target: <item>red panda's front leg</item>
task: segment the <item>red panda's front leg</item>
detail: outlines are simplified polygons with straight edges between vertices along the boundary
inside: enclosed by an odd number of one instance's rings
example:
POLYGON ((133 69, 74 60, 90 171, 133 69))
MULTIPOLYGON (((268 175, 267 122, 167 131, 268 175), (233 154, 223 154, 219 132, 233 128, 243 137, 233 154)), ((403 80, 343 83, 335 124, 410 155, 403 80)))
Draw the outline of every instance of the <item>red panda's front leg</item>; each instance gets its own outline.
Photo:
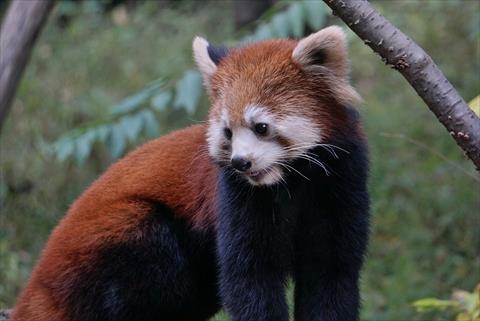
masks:
POLYGON ((219 220, 217 240, 220 269, 220 291, 224 306, 233 321, 288 321, 288 309, 285 298, 285 281, 290 264, 289 259, 291 251, 287 233, 283 229, 287 228, 287 222, 280 217, 274 218, 272 214, 272 192, 267 189, 257 189, 253 191, 251 187, 240 181, 234 182, 236 177, 227 177, 229 173, 224 173, 220 179, 219 190, 219 220))
POLYGON ((316 188, 308 188, 303 194, 305 198, 298 217, 295 239, 295 321, 354 321, 359 319, 360 296, 359 291, 359 278, 368 239, 369 221, 369 198, 366 185, 367 175, 367 165, 364 147, 351 144, 344 148, 350 153, 335 160, 324 152, 320 157, 332 172, 330 176, 318 177, 311 175, 311 182, 316 188))

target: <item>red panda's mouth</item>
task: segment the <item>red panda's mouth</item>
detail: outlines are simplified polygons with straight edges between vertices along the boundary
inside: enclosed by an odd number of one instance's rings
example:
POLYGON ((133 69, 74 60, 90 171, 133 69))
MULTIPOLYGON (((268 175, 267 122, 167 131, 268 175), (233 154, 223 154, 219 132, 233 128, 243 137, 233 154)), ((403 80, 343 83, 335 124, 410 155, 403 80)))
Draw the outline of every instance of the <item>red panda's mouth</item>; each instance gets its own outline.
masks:
POLYGON ((269 167, 264 169, 255 171, 249 171, 244 174, 249 177, 251 179, 257 182, 259 181, 267 175, 272 169, 272 167, 269 167))
POLYGON ((261 171, 263 172, 257 171, 252 171, 248 173, 245 174, 249 177, 253 179, 257 180, 262 177, 263 177, 263 176, 265 172, 261 171))
POLYGON ((256 186, 261 185, 271 185, 276 183, 280 180, 282 180, 282 170, 276 165, 274 164, 270 166, 263 169, 257 170, 249 170, 241 173, 244 178, 246 178, 249 183, 256 186))

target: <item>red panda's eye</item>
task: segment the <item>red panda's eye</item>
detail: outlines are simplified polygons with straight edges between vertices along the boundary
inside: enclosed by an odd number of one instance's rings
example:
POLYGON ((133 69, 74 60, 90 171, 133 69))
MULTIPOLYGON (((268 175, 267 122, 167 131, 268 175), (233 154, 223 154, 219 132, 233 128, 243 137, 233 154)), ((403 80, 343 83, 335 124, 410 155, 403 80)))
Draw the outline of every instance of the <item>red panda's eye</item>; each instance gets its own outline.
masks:
POLYGON ((265 123, 256 123, 254 127, 256 133, 263 136, 264 135, 266 135, 268 130, 268 125, 265 123))
POLYGON ((231 139, 232 137, 232 131, 228 128, 224 128, 224 134, 227 139, 231 139))

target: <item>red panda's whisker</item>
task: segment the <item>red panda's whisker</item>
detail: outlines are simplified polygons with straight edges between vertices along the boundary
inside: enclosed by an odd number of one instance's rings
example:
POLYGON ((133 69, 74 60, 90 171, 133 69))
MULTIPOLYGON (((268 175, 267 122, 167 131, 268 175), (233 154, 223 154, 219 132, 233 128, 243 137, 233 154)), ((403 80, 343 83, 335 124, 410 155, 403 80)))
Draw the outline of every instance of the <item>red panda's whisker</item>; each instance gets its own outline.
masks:
POLYGON ((351 153, 347 150, 345 150, 345 149, 338 146, 332 144, 322 143, 313 143, 315 144, 309 143, 297 143, 299 144, 294 144, 288 147, 287 149, 305 148, 322 147, 326 148, 327 147, 340 150, 348 154, 351 153))
POLYGON ((286 190, 289 197, 290 200, 291 198, 291 194, 288 188, 287 182, 285 180, 281 175, 280 177, 280 182, 283 187, 284 185, 285 190, 286 190))
POLYGON ((328 176, 330 174, 326 167, 326 166, 323 162, 318 159, 311 156, 307 154, 304 154, 300 156, 302 157, 306 157, 304 158, 307 159, 323 168, 325 171, 328 176))
POLYGON ((324 163, 319 160, 314 158, 311 156, 304 154, 301 155, 297 157, 303 159, 304 159, 311 162, 312 163, 317 165, 322 168, 325 172, 325 173, 328 177, 330 174, 330 173, 327 169, 324 163))
POLYGON ((285 180, 281 175, 280 178, 280 185, 282 185, 285 189, 289 197, 289 199, 293 198, 291 196, 290 190, 289 192, 288 186, 285 180))
MULTIPOLYGON (((334 151, 330 149, 326 149, 335 159, 339 159, 339 157, 334 151)), ((303 154, 308 155, 312 157, 317 159, 319 156, 317 154, 310 152, 308 152, 308 151, 303 154)))
MULTIPOLYGON (((280 184, 285 188, 290 199, 291 199, 291 195, 289 190, 288 189, 286 182, 282 176, 282 175, 279 176, 280 182, 280 184)), ((271 172, 271 171, 264 169, 266 170, 263 170, 267 176, 269 176, 275 178, 271 172)), ((284 166, 280 163, 276 162, 273 163, 281 166, 284 166)), ((277 190, 278 192, 278 188, 277 186, 277 190)))
POLYGON ((318 146, 323 146, 321 147, 327 146, 331 148, 335 148, 344 152, 348 154, 349 154, 351 153, 347 150, 338 146, 332 144, 328 144, 322 143, 323 144, 318 144, 318 146))
POLYGON ((339 159, 339 158, 334 149, 330 146, 320 146, 329 152, 334 158, 339 159))
MULTIPOLYGON (((307 151, 316 146, 313 146, 308 148, 306 147, 299 148, 301 147, 299 147, 291 149, 288 149, 286 150, 292 152, 297 151, 302 151, 302 154, 308 154, 313 156, 317 156, 316 155, 307 151), (304 152, 305 149, 308 150, 304 152)), ((319 146, 327 150, 333 157, 337 159, 339 158, 336 152, 331 147, 327 146, 319 146)))
POLYGON ((284 167, 288 170, 290 171, 290 169, 294 171, 307 180, 310 181, 310 179, 303 174, 292 166, 282 162, 274 162, 274 164, 277 164, 284 167))
POLYGON ((348 154, 350 153, 350 152, 342 148, 332 144, 310 144, 304 143, 304 145, 298 144, 293 145, 287 148, 284 149, 289 152, 294 151, 305 150, 305 149, 309 150, 315 147, 321 147, 328 151, 334 158, 339 159, 339 157, 335 150, 336 149, 340 150, 348 154))

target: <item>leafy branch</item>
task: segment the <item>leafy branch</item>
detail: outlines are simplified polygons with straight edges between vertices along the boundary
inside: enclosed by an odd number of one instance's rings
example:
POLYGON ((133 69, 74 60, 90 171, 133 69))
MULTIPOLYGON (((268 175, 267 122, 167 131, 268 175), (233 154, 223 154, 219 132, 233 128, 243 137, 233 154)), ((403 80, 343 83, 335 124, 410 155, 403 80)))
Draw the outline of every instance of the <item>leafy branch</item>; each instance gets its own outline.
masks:
POLYGON ((441 311, 450 310, 457 314, 455 321, 480 321, 480 284, 478 284, 473 292, 469 292, 462 290, 454 290, 450 300, 442 300, 434 298, 426 298, 415 301, 413 304, 417 312, 441 311))
MULTIPOLYGON (((201 76, 196 70, 188 69, 183 74, 173 85, 167 85, 165 80, 157 80, 119 102, 104 119, 84 124, 62 135, 52 144, 54 153, 61 162, 71 158, 75 159, 78 164, 82 164, 91 154, 96 143, 106 145, 110 155, 114 159, 120 157, 126 150, 129 143, 136 141, 143 135, 150 137, 159 136, 161 129, 156 116, 160 113, 166 112, 168 107, 183 110, 192 115, 197 111, 203 94, 201 76)), ((260 20, 253 33, 239 38, 240 43, 272 38, 301 37, 307 27, 313 30, 317 30, 323 25, 328 13, 327 8, 322 2, 304 0, 291 3, 280 2, 272 7, 260 20)))

